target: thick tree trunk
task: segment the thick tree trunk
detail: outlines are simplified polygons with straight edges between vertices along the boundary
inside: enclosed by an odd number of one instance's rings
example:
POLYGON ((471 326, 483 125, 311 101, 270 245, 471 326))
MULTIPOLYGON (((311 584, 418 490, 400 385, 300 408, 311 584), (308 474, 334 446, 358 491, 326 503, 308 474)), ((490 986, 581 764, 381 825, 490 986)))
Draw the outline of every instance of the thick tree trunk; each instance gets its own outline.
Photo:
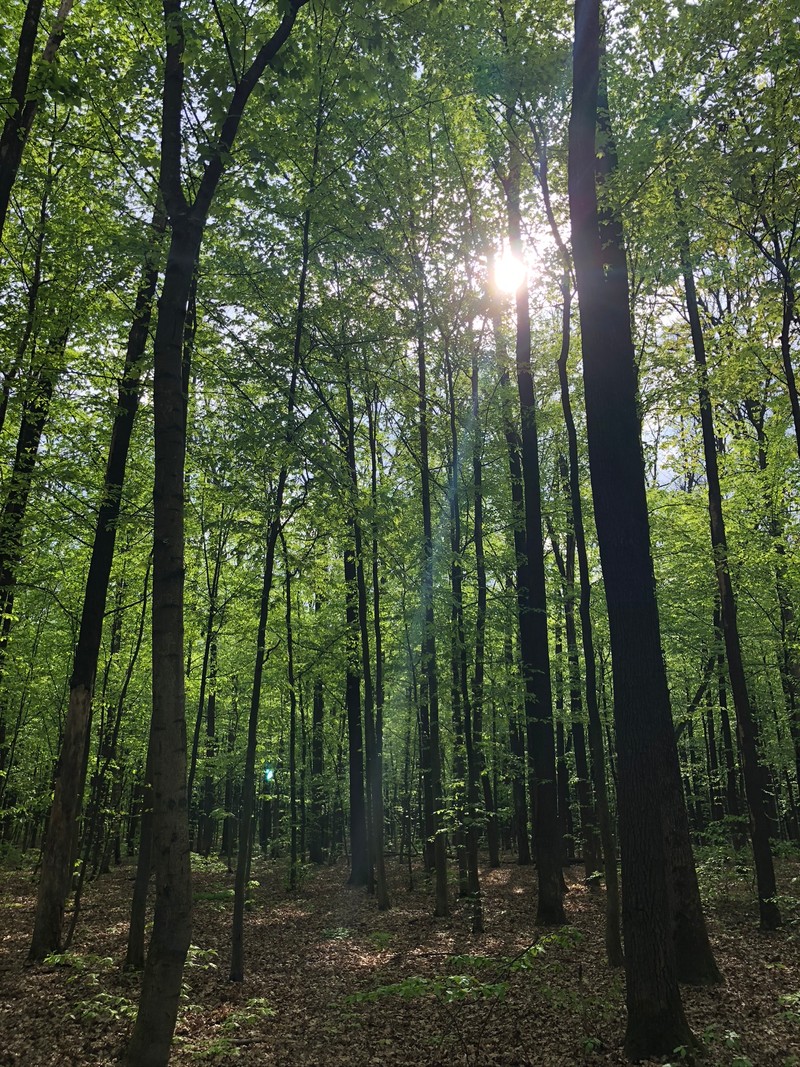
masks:
POLYGON ((618 762, 618 804, 623 867, 623 922, 625 942, 627 1022, 625 1050, 631 1060, 671 1054, 678 1045, 690 1046, 693 1040, 681 1004, 672 924, 671 866, 658 782, 665 781, 664 764, 674 776, 678 768, 655 594, 637 400, 637 380, 628 301, 628 281, 623 249, 607 247, 611 235, 600 221, 596 183, 598 99, 602 34, 600 0, 576 0, 572 111, 569 129, 569 193, 573 250, 579 295, 590 468, 612 646, 618 762))

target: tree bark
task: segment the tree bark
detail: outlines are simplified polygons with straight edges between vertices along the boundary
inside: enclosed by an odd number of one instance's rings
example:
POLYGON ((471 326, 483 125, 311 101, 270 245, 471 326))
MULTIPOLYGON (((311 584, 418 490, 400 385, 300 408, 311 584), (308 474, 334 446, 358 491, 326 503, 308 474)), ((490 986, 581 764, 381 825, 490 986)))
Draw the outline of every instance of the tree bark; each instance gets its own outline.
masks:
POLYGON ((425 300, 421 283, 416 302, 418 319, 417 332, 418 396, 421 494, 423 527, 422 590, 423 635, 421 653, 423 683, 420 704, 420 734, 425 736, 420 749, 425 761, 422 766, 423 776, 427 776, 430 801, 430 829, 435 878, 435 917, 445 917, 449 912, 446 842, 440 814, 443 801, 438 679, 436 656, 436 635, 434 609, 434 564, 429 443, 427 379, 425 332, 425 300))
POLYGON ((84 595, 81 619, 70 682, 69 699, 47 836, 43 853, 33 937, 28 959, 39 960, 60 948, 64 910, 72 879, 73 845, 83 799, 91 707, 99 654, 129 447, 139 403, 141 374, 158 274, 158 238, 166 226, 163 212, 157 208, 152 221, 154 239, 146 260, 137 294, 133 321, 128 337, 124 367, 120 379, 100 507, 98 513, 84 595))
POLYGON ((576 0, 572 111, 570 117, 568 179, 573 251, 579 297, 590 468, 612 646, 618 762, 618 805, 623 867, 623 923, 625 942, 627 1023, 625 1050, 631 1060, 671 1054, 678 1045, 690 1046, 693 1040, 681 1005, 675 947, 672 934, 671 865, 659 792, 653 784, 664 780, 663 764, 668 763, 674 775, 678 769, 655 593, 638 410, 636 370, 630 320, 628 281, 623 247, 609 247, 611 235, 601 221, 596 183, 598 98, 602 41, 600 0, 576 0))
MULTIPOLYGON (((516 290, 516 370, 521 422, 520 451, 523 489, 525 546, 523 559, 518 559, 517 587, 521 662, 525 696, 525 712, 533 812, 533 845, 538 877, 538 899, 536 919, 537 924, 558 925, 566 922, 563 900, 562 845, 559 828, 544 559, 536 407, 531 364, 531 331, 527 281, 516 290)), ((504 181, 511 251, 522 260, 520 189, 521 152, 512 134, 508 175, 504 181)))

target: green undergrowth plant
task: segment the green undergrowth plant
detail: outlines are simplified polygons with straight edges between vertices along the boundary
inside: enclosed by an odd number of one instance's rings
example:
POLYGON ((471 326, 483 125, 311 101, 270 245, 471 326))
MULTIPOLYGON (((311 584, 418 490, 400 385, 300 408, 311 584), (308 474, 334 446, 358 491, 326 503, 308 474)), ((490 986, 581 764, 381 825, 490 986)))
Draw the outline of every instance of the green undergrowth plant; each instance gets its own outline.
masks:
POLYGON ((104 957, 94 954, 83 954, 67 951, 62 953, 53 953, 46 956, 43 962, 48 966, 66 968, 72 972, 66 978, 66 982, 72 982, 80 979, 88 984, 100 984, 100 974, 110 971, 114 966, 114 961, 112 957, 104 957))
POLYGON ((260 1026, 264 1021, 275 1017, 277 1013, 265 997, 250 998, 241 1008, 231 1012, 213 1035, 196 1038, 177 1037, 176 1041, 193 1061, 213 1061, 221 1063, 229 1063, 241 1056, 240 1042, 246 1041, 246 1034, 260 1026))

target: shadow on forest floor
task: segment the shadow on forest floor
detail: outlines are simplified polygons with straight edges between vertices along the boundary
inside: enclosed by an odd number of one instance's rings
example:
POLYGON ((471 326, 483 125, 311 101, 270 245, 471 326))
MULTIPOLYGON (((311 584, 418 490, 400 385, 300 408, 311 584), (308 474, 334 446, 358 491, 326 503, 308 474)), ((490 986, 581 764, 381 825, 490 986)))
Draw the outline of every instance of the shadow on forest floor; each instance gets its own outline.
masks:
MULTIPOLYGON (((559 934, 533 926, 535 873, 510 861, 495 870, 482 869, 485 935, 472 937, 468 903, 454 899, 450 918, 434 920, 430 892, 422 873, 415 870, 415 889, 407 890, 408 870, 388 860, 393 908, 381 914, 365 891, 347 887, 345 866, 303 869, 299 890, 288 894, 283 861, 254 861, 246 933, 245 983, 227 982, 233 880, 222 864, 195 859, 193 947, 187 962, 184 995, 171 1064, 356 1067, 433 1067, 438 1064, 519 1065, 623 1064, 624 1007, 622 977, 604 964, 602 891, 589 891, 577 866, 567 869, 569 929, 559 934)), ((139 978, 122 973, 133 867, 125 864, 87 887, 75 941, 69 952, 40 967, 24 967, 35 904, 35 886, 26 870, 1 872, 0 921, 0 1065, 100 1067, 118 1061, 135 1011, 139 978)), ((687 1014, 695 1033, 704 1040, 708 1067, 800 1067, 800 874, 796 859, 778 865, 787 923, 776 934, 759 933, 749 871, 717 854, 701 866, 712 938, 725 987, 684 991, 687 1014)))

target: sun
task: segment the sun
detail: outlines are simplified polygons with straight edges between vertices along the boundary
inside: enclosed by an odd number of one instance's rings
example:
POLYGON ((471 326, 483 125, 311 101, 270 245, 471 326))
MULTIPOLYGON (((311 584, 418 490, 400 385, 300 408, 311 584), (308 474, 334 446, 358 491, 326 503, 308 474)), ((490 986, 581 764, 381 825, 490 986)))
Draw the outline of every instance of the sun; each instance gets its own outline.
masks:
POLYGON ((494 275, 495 283, 501 291, 511 294, 515 293, 525 281, 527 277, 527 268, 523 261, 512 252, 510 248, 506 247, 501 257, 495 260, 494 267, 494 275))

